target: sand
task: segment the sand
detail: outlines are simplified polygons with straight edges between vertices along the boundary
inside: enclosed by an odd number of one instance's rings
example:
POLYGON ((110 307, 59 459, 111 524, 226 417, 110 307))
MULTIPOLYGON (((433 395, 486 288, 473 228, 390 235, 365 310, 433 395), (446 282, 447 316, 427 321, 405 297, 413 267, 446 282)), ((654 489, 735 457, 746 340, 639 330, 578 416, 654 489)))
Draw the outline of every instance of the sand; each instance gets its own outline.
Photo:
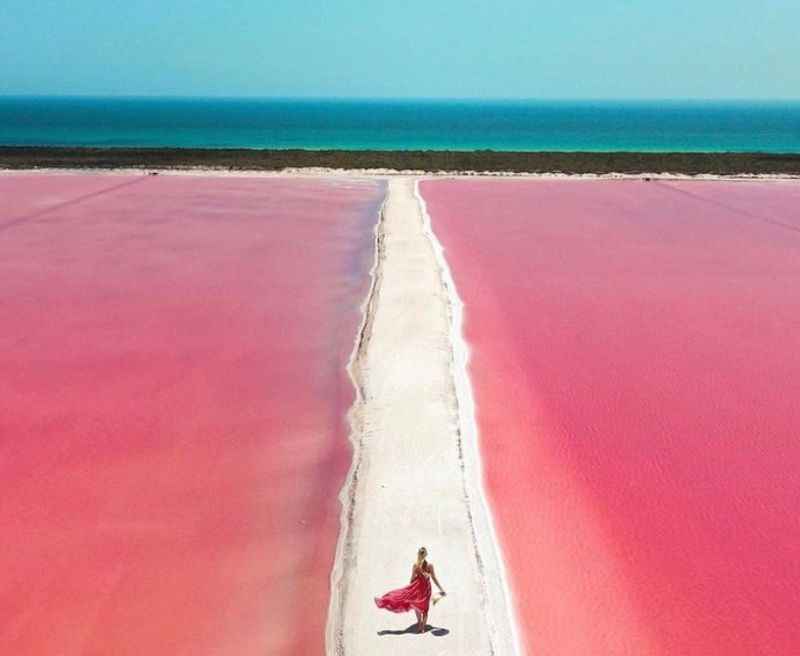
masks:
POLYGON ((441 268, 435 243, 423 219, 412 179, 394 178, 389 181, 389 190, 377 236, 378 257, 373 289, 351 371, 360 393, 351 415, 355 450, 353 466, 343 493, 343 527, 334 572, 327 640, 328 654, 465 654, 510 654, 516 651, 497 547, 492 539, 489 516, 481 496, 477 464, 473 430, 462 430, 462 423, 471 421, 470 408, 460 407, 456 381, 464 388, 463 358, 454 359, 454 289, 445 285, 447 274, 441 268), (432 609, 428 623, 435 628, 424 635, 414 634, 414 614, 396 615, 377 609, 372 598, 408 582, 414 556, 420 545, 425 545, 448 597, 432 609))

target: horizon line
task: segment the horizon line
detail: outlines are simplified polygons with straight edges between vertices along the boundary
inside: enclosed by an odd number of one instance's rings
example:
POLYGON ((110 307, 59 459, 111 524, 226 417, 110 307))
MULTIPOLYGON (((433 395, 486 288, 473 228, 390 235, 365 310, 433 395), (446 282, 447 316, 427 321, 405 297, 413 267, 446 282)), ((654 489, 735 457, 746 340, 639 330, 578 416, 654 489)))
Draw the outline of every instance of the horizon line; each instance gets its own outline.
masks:
POLYGON ((493 96, 489 97, 467 96, 364 96, 324 95, 231 95, 211 94, 205 95, 191 94, 85 93, 10 93, 0 92, 0 99, 87 99, 110 100, 176 100, 267 101, 296 101, 383 102, 444 102, 549 103, 616 103, 620 102, 641 103, 800 103, 800 97, 793 98, 775 97, 764 98, 746 97, 624 97, 553 97, 493 96))

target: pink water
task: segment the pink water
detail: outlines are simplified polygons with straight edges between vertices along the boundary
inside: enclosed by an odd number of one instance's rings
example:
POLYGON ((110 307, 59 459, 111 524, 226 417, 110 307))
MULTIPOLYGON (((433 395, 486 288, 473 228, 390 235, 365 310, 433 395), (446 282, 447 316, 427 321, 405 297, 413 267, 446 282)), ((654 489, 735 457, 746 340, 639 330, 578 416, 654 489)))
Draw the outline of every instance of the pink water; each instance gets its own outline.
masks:
POLYGON ((508 567, 524 642, 529 654, 791 655, 800 653, 800 438, 800 185, 784 183, 464 180, 423 182, 422 191, 466 309, 466 337, 472 349, 471 376, 475 390, 486 485, 508 567))
POLYGON ((373 228, 383 193, 382 183, 236 178, 0 175, 0 478, 3 482, 0 503, 0 653, 23 655, 301 655, 321 652, 340 509, 337 496, 351 459, 345 415, 354 395, 345 368, 354 343, 373 256, 373 228))

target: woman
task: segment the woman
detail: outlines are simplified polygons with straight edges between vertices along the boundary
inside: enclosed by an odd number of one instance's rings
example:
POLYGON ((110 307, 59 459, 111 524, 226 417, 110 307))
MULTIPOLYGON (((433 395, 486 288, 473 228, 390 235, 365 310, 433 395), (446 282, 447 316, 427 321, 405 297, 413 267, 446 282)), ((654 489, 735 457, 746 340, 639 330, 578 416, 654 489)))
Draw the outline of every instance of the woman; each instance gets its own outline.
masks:
POLYGON ((442 596, 446 595, 435 575, 434 566, 426 561, 427 551, 425 547, 421 547, 418 551, 416 561, 412 567, 410 584, 403 588, 391 591, 380 597, 375 597, 375 602, 379 608, 383 608, 396 613, 406 612, 413 609, 416 615, 419 633, 423 633, 427 626, 427 619, 431 597, 431 587, 430 578, 434 581, 442 596))

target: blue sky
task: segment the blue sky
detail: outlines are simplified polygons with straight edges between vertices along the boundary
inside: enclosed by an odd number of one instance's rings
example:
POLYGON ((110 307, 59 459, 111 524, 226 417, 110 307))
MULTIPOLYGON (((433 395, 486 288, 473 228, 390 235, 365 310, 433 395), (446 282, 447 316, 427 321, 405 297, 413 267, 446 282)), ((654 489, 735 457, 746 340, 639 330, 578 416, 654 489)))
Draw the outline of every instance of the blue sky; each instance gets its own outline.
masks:
POLYGON ((493 2, 466 0, 228 0, 0 0, 0 94, 94 94, 266 96, 601 98, 800 98, 800 0, 497 0, 493 2))

